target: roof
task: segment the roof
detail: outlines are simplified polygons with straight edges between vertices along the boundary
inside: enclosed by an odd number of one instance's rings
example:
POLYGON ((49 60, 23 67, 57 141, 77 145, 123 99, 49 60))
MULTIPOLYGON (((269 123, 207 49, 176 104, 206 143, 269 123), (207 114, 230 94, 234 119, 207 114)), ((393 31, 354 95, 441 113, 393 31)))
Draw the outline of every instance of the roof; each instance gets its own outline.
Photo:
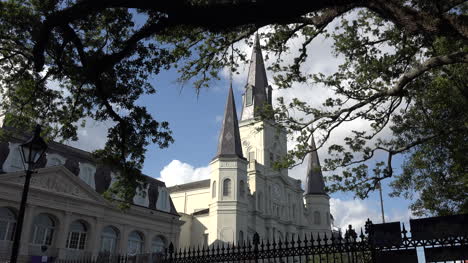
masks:
POLYGON ((321 168, 319 158, 317 152, 315 143, 313 135, 311 137, 311 148, 315 150, 309 153, 309 156, 305 187, 305 195, 311 195, 315 194, 326 195, 325 186, 321 168))
POLYGON ((224 117, 218 142, 218 146, 217 153, 215 158, 222 157, 235 157, 244 158, 243 156, 241 142, 237 115, 234 98, 232 87, 230 87, 228 92, 228 96, 225 109, 224 117))
MULTIPOLYGON (((106 165, 102 165, 97 162, 91 153, 77 148, 56 142, 50 141, 46 152, 49 154, 54 153, 58 154, 66 158, 66 162, 63 166, 76 176, 78 176, 80 171, 79 164, 81 162, 89 163, 96 166, 95 177, 95 191, 101 194, 107 190, 110 186, 111 180, 111 173, 114 169, 106 165)), ((158 187, 166 188, 165 183, 148 175, 143 175, 149 185, 148 191, 149 205, 148 209, 168 213, 156 208, 156 203, 159 193, 158 187)), ((1 128, 8 131, 8 139, 11 141, 20 143, 26 140, 30 136, 26 133, 20 132, 10 127, 3 127, 1 128)), ((0 168, 2 167, 3 163, 6 159, 8 155, 8 143, 0 141, 0 168)), ((46 158, 42 158, 36 166, 37 169, 46 167, 46 158)), ((170 213, 178 216, 178 214, 172 201, 170 198, 170 213)))
POLYGON ((170 193, 182 191, 195 189, 200 188, 209 188, 210 184, 210 179, 206 179, 206 180, 197 181, 179 185, 177 185, 170 187, 167 188, 170 193))

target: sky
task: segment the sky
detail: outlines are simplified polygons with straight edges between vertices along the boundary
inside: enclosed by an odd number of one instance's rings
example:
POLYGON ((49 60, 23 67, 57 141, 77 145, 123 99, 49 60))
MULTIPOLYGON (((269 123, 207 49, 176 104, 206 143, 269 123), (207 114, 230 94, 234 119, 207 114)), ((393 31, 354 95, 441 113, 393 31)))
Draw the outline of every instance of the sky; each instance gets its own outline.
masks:
MULTIPOLYGON (((169 70, 152 77, 151 82, 157 91, 154 95, 143 95, 138 103, 145 106, 157 121, 169 121, 175 142, 165 149, 160 149, 155 145, 151 145, 148 149, 143 169, 144 173, 163 181, 169 186, 210 178, 208 164, 215 155, 216 148, 229 86, 229 78, 227 70, 223 72, 221 80, 212 83, 211 87, 202 89, 198 96, 195 90, 190 84, 182 85, 176 81, 178 74, 175 70, 169 70)), ((375 223, 381 223, 380 203, 378 193, 371 193, 368 199, 364 200, 355 199, 352 193, 333 193, 330 200, 332 213, 335 219, 335 224, 339 227, 345 228, 350 224, 359 229, 369 217, 375 223)), ((332 54, 331 41, 321 38, 317 38, 310 45, 308 57, 308 61, 302 69, 311 72, 320 72, 327 75, 335 71, 341 60, 332 54)), ((104 146, 106 138, 106 131, 113 123, 99 123, 92 121, 88 121, 86 127, 79 130, 79 141, 68 143, 80 149, 91 151, 104 146)), ((327 96, 331 95, 330 91, 307 84, 303 84, 284 90, 277 90, 273 85, 273 99, 282 96, 287 100, 298 96, 314 106, 320 105, 327 96)), ((412 215, 408 209, 409 201, 401 198, 390 198, 387 194, 391 191, 385 181, 383 187, 385 215, 386 221, 398 221, 407 222, 412 215)), ((234 76, 233 85, 237 111, 241 110, 241 98, 247 78, 247 65, 244 65, 240 74, 234 76)), ((367 122, 357 120, 339 128, 332 136, 329 143, 339 143, 351 129, 360 128, 366 129, 367 122)), ((289 175, 297 179, 304 180, 307 164, 303 163, 289 171, 289 175)), ((294 51, 282 58, 287 61, 292 59, 300 46, 300 39, 289 43, 294 51)), ((402 157, 396 157, 392 165, 398 170, 402 162, 402 157)), ((323 161, 327 155, 325 147, 319 150, 319 158, 323 161)), ((250 56, 251 48, 244 44, 239 44, 239 48, 243 49, 250 56)), ((271 72, 267 72, 270 85, 272 78, 271 72)), ((288 143, 288 147, 292 147, 294 143, 291 139, 288 143)), ((273 59, 270 54, 270 60, 266 61, 267 66, 273 59)), ((367 165, 372 166, 377 161, 372 161, 367 165)), ((390 135, 388 129, 383 135, 390 135)))

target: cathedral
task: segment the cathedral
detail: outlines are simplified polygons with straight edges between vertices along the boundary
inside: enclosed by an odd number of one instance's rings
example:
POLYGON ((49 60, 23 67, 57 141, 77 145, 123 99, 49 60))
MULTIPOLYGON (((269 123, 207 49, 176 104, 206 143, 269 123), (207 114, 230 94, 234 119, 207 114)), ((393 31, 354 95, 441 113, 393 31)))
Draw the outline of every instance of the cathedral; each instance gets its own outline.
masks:
MULTIPOLYGON (((216 154, 210 163, 210 178, 168 188, 172 200, 184 223, 181 227, 179 242, 180 247, 209 245, 218 242, 236 243, 252 239, 255 232, 265 239, 290 239, 306 233, 330 233, 332 217, 330 213, 329 195, 326 193, 318 156, 316 151, 309 154, 307 172, 303 190, 300 181, 288 176, 288 169, 273 169, 273 163, 287 153, 287 133, 270 120, 260 120, 257 109, 261 108, 266 104, 272 104, 272 88, 268 85, 264 63, 258 37, 254 44, 242 106, 240 119, 238 120, 232 87, 229 90, 216 154)), ((315 147, 314 139, 311 146, 315 147)))

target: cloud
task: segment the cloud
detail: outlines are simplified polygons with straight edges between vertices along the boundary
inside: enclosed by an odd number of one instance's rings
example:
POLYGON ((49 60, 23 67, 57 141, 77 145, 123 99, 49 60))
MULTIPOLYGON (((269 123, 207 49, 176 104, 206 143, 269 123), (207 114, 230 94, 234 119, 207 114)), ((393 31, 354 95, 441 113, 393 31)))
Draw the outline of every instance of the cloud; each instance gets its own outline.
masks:
POLYGON ((112 121, 99 122, 94 120, 90 118, 85 118, 86 124, 83 128, 79 127, 77 132, 78 134, 78 141, 68 141, 64 144, 81 149, 87 151, 92 151, 103 148, 107 140, 107 130, 114 125, 112 121))
MULTIPOLYGON (((330 198, 330 211, 335 220, 335 225, 343 230, 345 230, 350 224, 355 230, 360 231, 361 226, 364 229, 365 222, 369 219, 374 223, 382 223, 382 220, 380 208, 380 204, 378 200, 361 200, 357 199, 351 200, 344 200, 336 198, 330 198)), ((404 208, 398 209, 394 207, 391 210, 385 209, 385 218, 386 222, 394 222, 398 221, 403 222, 408 222, 410 217, 414 217, 408 209, 404 208)))
POLYGON ((200 167, 196 168, 190 164, 182 162, 178 160, 173 160, 161 170, 159 179, 165 182, 166 186, 170 186, 192 182, 207 179, 210 177, 210 170, 209 166, 200 167))

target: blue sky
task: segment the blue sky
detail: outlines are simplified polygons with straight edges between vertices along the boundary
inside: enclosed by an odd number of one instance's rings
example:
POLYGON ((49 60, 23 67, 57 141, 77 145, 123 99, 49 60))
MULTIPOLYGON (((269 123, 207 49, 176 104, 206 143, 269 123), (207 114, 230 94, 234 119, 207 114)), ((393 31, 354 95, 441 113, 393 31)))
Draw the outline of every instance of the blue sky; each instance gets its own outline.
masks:
MULTIPOLYGON (((175 142, 165 149, 160 149, 155 145, 150 146, 146 155, 146 159, 143 170, 145 174, 158 178, 170 185, 208 178, 208 170, 207 166, 215 153, 217 145, 217 140, 229 85, 228 77, 223 73, 224 78, 219 81, 213 82, 210 88, 201 89, 199 96, 189 83, 183 86, 176 82, 179 73, 171 69, 156 76, 151 81, 156 90, 156 94, 142 96, 138 103, 145 106, 157 121, 169 121, 175 142)), ((378 193, 372 193, 367 200, 355 200, 351 193, 336 193, 331 195, 332 211, 339 226, 344 227, 348 224, 362 226, 368 217, 378 224, 381 220, 378 193)), ((311 72, 321 72, 327 75, 335 71, 341 60, 332 55, 330 40, 318 38, 311 43, 309 60, 302 69, 311 72)), ((70 144, 85 150, 93 150, 104 145, 106 128, 111 124, 88 122, 87 126, 79 132, 80 141, 70 144)), ((286 98, 300 97, 308 101, 311 105, 319 106, 330 93, 323 89, 305 84, 288 90, 274 91, 274 96, 282 96, 286 98)), ((387 194, 391 191, 384 182, 384 198, 387 221, 407 221, 410 215, 408 209, 409 201, 399 198, 390 198, 387 194)), ((246 66, 240 75, 234 77, 234 93, 238 111, 240 110, 241 94, 246 81, 246 66)), ((330 141, 334 143, 339 142, 343 139, 346 133, 355 128, 365 128, 366 124, 362 122, 355 122, 343 127, 334 134, 330 141)), ((300 179, 305 175, 305 164, 297 167, 290 171, 291 176, 300 179)), ((402 162, 402 158, 395 158, 393 165, 398 170, 402 162)), ((250 55, 250 47, 240 43, 241 48, 250 55)), ((325 149, 321 149, 318 156, 323 160, 326 153, 325 149)), ((284 58, 286 62, 295 56, 294 51, 284 58)), ((292 42, 290 46, 298 48, 299 44, 292 42)), ((372 167, 374 161, 367 164, 372 167)), ((272 76, 267 72, 270 81, 272 76)))

